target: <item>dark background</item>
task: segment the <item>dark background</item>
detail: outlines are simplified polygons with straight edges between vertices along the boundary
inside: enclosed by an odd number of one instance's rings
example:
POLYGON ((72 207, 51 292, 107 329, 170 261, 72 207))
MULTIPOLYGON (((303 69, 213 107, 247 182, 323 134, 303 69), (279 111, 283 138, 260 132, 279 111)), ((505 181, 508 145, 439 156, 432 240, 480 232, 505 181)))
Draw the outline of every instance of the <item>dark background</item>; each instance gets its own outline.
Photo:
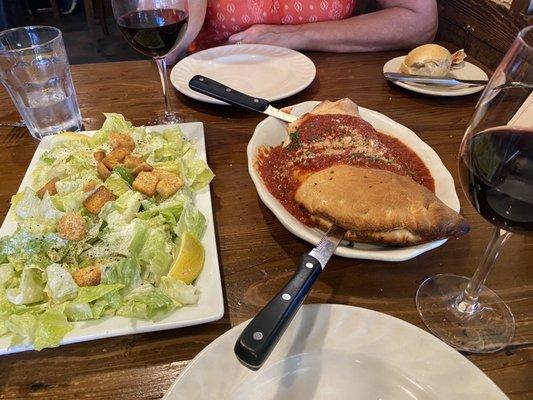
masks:
MULTIPOLYGON (((90 29, 86 19, 83 0, 77 0, 76 10, 69 14, 61 14, 58 19, 53 14, 50 1, 46 0, 0 0, 0 30, 14 27, 32 25, 48 25, 55 26, 62 30, 69 60, 71 64, 78 64, 147 59, 129 46, 120 33, 116 26, 111 9, 110 0, 102 0, 105 11, 105 20, 109 31, 109 35, 105 35, 97 15, 94 18, 94 32, 90 29)), ((93 7, 97 8, 98 2, 93 1, 93 7)))

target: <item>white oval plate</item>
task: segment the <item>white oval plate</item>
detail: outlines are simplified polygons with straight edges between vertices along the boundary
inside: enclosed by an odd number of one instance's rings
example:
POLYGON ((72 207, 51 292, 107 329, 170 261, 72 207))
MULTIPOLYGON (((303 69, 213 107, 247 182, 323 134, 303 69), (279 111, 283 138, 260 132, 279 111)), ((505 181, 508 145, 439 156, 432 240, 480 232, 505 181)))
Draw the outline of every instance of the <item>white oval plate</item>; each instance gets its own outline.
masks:
POLYGON ((237 326, 222 335, 201 351, 188 365, 165 395, 163 400, 301 400, 351 400, 355 399, 374 400, 380 399, 395 400, 443 400, 458 399, 481 400, 503 400, 508 398, 486 375, 462 355, 424 330, 399 319, 378 312, 351 306, 327 304, 313 304, 302 307, 262 368, 257 373, 247 369, 238 362, 233 350, 236 341, 248 321, 237 326))
POLYGON ((193 76, 198 74, 206 76, 244 93, 271 101, 282 99, 295 94, 306 88, 314 80, 316 73, 316 68, 312 61, 304 55, 296 51, 276 46, 253 44, 242 44, 216 47, 193 54, 185 58, 176 64, 171 71, 170 78, 173 85, 179 92, 194 99, 210 103, 228 105, 226 103, 194 91, 189 88, 188 83, 193 76))
MULTIPOLYGON (((399 86, 412 91, 429 95, 440 96, 463 96, 479 92, 483 90, 486 86, 469 86, 465 84, 463 85, 451 86, 441 86, 426 84, 399 82, 400 81, 390 81, 399 86)), ((487 74, 480 68, 471 63, 465 61, 463 67, 451 70, 450 76, 460 79, 489 80, 487 74)), ((383 72, 400 72, 400 67, 406 56, 400 56, 388 61, 383 68, 383 72)))
MULTIPOLYGON (((262 181, 254 166, 254 162, 258 148, 264 145, 277 146, 286 139, 286 124, 272 117, 268 117, 258 124, 252 137, 247 146, 248 169, 259 196, 264 204, 274 213, 279 220, 290 232, 314 245, 318 244, 325 232, 306 226, 288 212, 268 190, 262 181)), ((435 182, 435 191, 438 198, 458 213, 460 206, 453 179, 435 151, 418 137, 413 131, 382 114, 359 106, 360 116, 373 125, 377 130, 397 138, 412 149, 422 160, 428 168, 435 182)), ((343 257, 397 262, 408 260, 443 244, 447 240, 441 240, 419 245, 406 247, 390 247, 359 243, 350 246, 348 242, 344 242, 336 249, 335 254, 343 257)), ((319 101, 309 101, 296 105, 291 112, 297 116, 309 112, 319 101)))

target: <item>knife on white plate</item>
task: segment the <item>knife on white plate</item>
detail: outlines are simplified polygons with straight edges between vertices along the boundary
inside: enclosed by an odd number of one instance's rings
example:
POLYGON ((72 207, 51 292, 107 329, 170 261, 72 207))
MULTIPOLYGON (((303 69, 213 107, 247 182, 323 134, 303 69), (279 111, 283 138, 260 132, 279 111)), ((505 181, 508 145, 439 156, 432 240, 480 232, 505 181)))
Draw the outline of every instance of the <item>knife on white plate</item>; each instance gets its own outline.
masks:
POLYGON ((289 123, 296 121, 298 117, 284 112, 272 106, 268 100, 248 95, 238 91, 214 80, 201 75, 196 75, 190 79, 189 84, 190 89, 233 105, 253 111, 265 114, 289 123))
POLYGON ((399 73, 389 72, 385 72, 384 75, 386 79, 393 81, 397 81, 417 83, 430 84, 442 86, 453 86, 461 84, 478 85, 485 85, 489 82, 486 80, 481 80, 461 79, 453 77, 431 77, 420 75, 414 75, 399 73))
POLYGON ((283 334, 303 302, 315 281, 324 268, 347 231, 337 225, 332 225, 319 244, 308 253, 303 255, 297 270, 290 280, 276 295, 250 322, 244 329, 234 347, 234 351, 241 364, 253 370, 258 370, 266 360, 283 334))

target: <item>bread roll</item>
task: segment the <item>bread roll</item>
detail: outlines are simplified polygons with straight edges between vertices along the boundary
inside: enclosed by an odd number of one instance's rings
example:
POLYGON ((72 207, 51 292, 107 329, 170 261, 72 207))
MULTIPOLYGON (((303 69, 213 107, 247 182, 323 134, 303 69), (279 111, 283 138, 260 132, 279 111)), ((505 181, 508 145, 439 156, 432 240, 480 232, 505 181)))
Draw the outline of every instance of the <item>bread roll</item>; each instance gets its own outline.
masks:
POLYGON ((429 76, 434 77, 445 77, 449 72, 452 65, 452 54, 444 47, 434 44, 426 44, 413 49, 405 58, 400 68, 400 72, 408 74, 429 76))

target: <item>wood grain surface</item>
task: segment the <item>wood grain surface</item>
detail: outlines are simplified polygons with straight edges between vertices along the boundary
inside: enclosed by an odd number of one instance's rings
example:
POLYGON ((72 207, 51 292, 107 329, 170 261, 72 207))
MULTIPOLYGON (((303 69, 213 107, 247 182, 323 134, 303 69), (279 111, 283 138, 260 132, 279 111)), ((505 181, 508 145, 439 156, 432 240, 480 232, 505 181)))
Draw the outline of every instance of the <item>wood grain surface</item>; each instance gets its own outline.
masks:
MULTIPOLYGON (((246 146, 256 125, 263 117, 231 108, 200 103, 175 93, 174 103, 186 121, 203 121, 205 128, 209 164, 217 176, 211 185, 225 301, 225 315, 220 321, 195 327, 107 339, 0 357, 0 399, 40 398, 137 399, 159 399, 191 359, 204 347, 231 327, 253 316, 277 291, 291 275, 302 253, 309 251, 310 245, 289 233, 259 200, 247 171, 246 146)), ((317 77, 309 88, 297 95, 277 103, 280 107, 304 101, 350 97, 362 106, 381 112, 410 128, 435 149, 455 178, 463 214, 471 222, 471 233, 407 262, 393 263, 333 258, 313 288, 306 302, 350 304, 383 312, 423 327, 415 309, 414 298, 417 287, 425 278, 438 273, 472 274, 491 233, 491 226, 476 214, 464 196, 457 180, 457 154, 460 141, 477 99, 476 95, 459 98, 429 97, 412 93, 387 83, 382 76, 382 64, 401 53, 390 52, 375 54, 308 54, 317 65, 317 77)), ((516 236, 509 241, 487 283, 507 302, 516 317, 516 335, 509 349, 490 355, 466 355, 469 359, 486 373, 512 400, 524 400, 533 398, 533 267, 533 242, 531 238, 516 236)), ((154 111, 162 108, 163 100, 155 64, 148 61, 73 66, 72 70, 86 129, 97 129, 103 121, 102 112, 120 112, 137 124, 144 124, 154 111)), ((0 212, 5 216, 11 197, 16 191, 37 144, 24 129, 0 128, 0 159, 3 167, 0 189, 0 212)), ((0 92, 0 122, 17 121, 19 117, 5 92, 0 92)))

